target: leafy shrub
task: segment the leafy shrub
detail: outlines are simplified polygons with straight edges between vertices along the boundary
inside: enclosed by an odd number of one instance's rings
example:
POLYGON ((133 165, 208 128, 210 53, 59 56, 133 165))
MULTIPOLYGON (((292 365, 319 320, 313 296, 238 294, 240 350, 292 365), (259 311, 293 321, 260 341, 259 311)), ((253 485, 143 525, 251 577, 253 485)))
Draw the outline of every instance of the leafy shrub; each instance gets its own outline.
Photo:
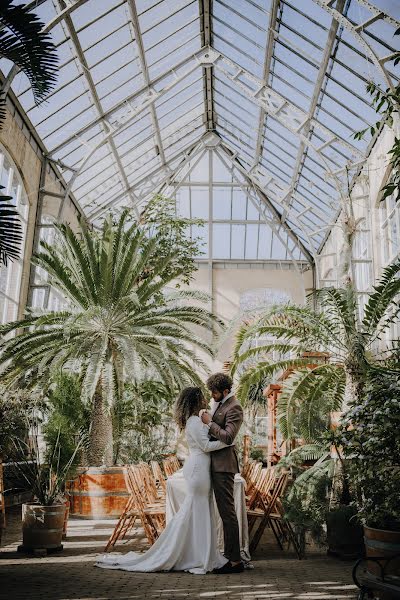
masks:
POLYGON ((10 390, 0 385, 0 455, 4 462, 13 457, 15 449, 14 440, 15 437, 26 440, 29 432, 29 418, 41 405, 40 393, 25 389, 16 389, 10 390))
POLYGON ((81 396, 81 383, 77 375, 63 371, 56 374, 50 387, 47 399, 47 419, 43 426, 43 432, 47 447, 47 456, 53 456, 56 447, 58 449, 60 465, 65 465, 70 461, 70 457, 74 455, 74 465, 82 459, 82 452, 73 454, 79 440, 83 443, 87 437, 90 423, 90 408, 83 403, 81 396))
POLYGON ((371 379, 361 403, 351 408, 345 415, 345 421, 351 424, 347 426, 343 425, 341 429, 344 453, 349 459, 350 476, 356 489, 356 504, 359 516, 363 523, 375 528, 388 529, 400 529, 400 504, 399 500, 400 462, 400 374, 378 374, 371 379))

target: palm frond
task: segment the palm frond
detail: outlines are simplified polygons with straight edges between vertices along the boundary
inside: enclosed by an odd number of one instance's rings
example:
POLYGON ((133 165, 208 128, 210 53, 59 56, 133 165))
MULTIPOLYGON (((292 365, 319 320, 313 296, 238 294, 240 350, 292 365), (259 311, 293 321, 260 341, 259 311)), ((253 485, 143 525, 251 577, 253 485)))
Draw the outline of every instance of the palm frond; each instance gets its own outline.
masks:
POLYGON ((400 292, 400 280, 399 276, 400 268, 400 258, 384 269, 378 282, 373 288, 373 292, 369 294, 364 310, 364 317, 362 323, 363 329, 370 338, 370 343, 381 336, 384 331, 398 318, 399 310, 399 303, 395 301, 396 297, 400 292), (392 314, 388 314, 388 308, 393 307, 392 314))
POLYGON ((55 84, 58 68, 58 58, 55 47, 50 35, 43 31, 44 25, 34 13, 30 12, 22 5, 13 5, 13 0, 2 0, 0 8, 0 22, 2 26, 0 30, 0 55, 9 60, 21 69, 28 78, 31 84, 35 102, 41 102, 55 84))
MULTIPOLYGON (((22 231, 22 227, 19 214, 15 207, 12 204, 13 198, 10 196, 4 195, 0 193, 0 264, 3 263, 6 267, 9 260, 14 260, 18 259, 20 252, 21 242, 23 238, 22 231)), ((0 186, 0 190, 4 189, 4 186, 0 186)))

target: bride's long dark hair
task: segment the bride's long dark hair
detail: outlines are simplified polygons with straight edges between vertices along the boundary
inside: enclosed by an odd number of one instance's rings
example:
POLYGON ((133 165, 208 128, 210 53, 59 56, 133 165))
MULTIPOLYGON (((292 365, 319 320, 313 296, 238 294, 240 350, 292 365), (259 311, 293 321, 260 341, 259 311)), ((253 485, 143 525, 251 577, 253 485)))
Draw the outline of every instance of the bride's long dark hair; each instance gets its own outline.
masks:
POLYGON ((180 429, 185 429, 186 423, 190 416, 194 415, 198 415, 199 411, 205 406, 204 395, 202 389, 198 387, 186 387, 180 394, 175 404, 175 420, 180 429))

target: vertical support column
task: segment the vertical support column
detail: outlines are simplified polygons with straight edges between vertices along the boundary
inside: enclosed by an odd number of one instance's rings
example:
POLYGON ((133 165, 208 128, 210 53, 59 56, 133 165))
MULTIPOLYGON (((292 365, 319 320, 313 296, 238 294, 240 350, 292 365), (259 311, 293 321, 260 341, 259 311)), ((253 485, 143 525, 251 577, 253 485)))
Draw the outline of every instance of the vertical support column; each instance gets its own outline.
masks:
MULTIPOLYGON (((210 299, 210 308, 211 312, 214 312, 214 293, 213 270, 213 230, 212 226, 213 206, 213 188, 212 184, 213 180, 213 171, 212 150, 208 149, 208 156, 209 177, 208 186, 208 278, 210 299)), ((212 328, 212 340, 214 336, 214 328, 212 328)))
MULTIPOLYGON (((47 158, 43 156, 41 167, 39 186, 38 197, 36 208, 35 225, 31 256, 38 251, 40 243, 40 233, 41 229, 40 227, 42 219, 44 190, 46 175, 46 171, 48 163, 47 158)), ((35 279, 35 267, 31 262, 30 268, 28 293, 27 298, 27 307, 32 307, 33 294, 35 279)), ((48 300, 48 292, 46 295, 48 300)))

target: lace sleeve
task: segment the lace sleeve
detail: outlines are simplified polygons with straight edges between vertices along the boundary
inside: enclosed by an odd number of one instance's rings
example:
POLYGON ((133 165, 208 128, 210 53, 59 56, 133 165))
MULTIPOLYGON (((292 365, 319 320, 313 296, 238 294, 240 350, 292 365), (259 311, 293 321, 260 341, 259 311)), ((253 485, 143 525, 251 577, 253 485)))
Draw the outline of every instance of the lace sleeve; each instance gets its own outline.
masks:
POLYGON ((189 431, 192 437, 199 447, 205 452, 210 452, 218 450, 227 447, 227 444, 220 441, 210 441, 208 435, 209 431, 206 425, 204 425, 199 417, 191 419, 188 423, 189 431))

